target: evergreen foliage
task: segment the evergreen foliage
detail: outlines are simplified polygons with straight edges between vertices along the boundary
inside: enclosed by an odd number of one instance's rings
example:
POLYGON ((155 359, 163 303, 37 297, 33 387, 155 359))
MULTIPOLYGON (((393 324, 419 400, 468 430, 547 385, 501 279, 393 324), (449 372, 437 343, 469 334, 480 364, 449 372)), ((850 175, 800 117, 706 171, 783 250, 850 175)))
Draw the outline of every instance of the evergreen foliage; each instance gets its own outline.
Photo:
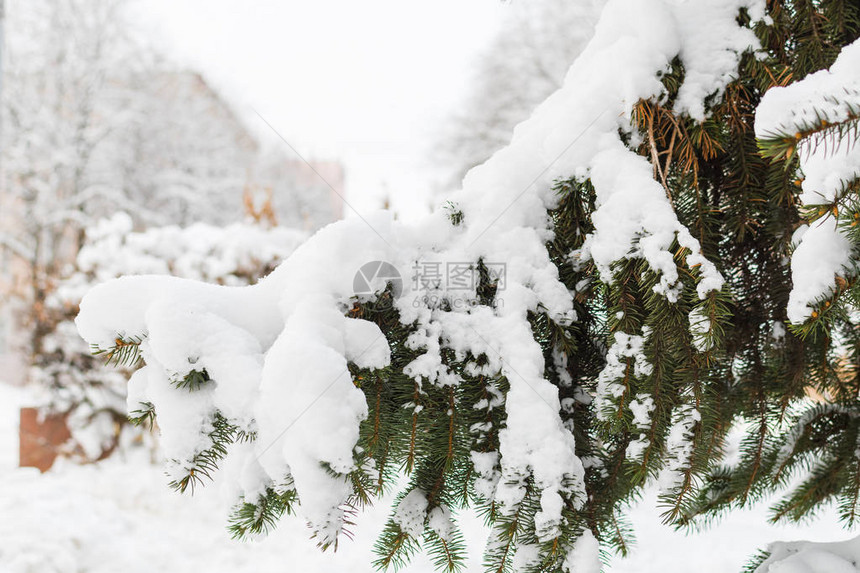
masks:
POLYGON ((240 502, 234 509, 228 528, 235 539, 246 539, 266 533, 274 528, 278 520, 285 514, 289 515, 293 513, 293 505, 296 500, 295 490, 289 483, 278 488, 268 487, 265 493, 259 496, 256 503, 240 502))
MULTIPOLYGON (((182 464, 181 474, 169 483, 170 487, 183 494, 189 487, 193 493, 196 486, 203 484, 205 480, 211 480, 214 472, 218 469, 219 462, 226 456, 228 446, 233 443, 254 440, 257 436, 252 432, 248 432, 229 422, 221 413, 216 411, 211 417, 205 431, 206 436, 210 445, 199 451, 186 463, 182 464)), ((263 497, 262 503, 267 503, 267 498, 263 497)))
MULTIPOLYGON (((838 0, 771 0, 767 4, 771 22, 754 25, 764 51, 743 56, 737 76, 721 96, 709 99, 707 119, 702 123, 672 110, 686 71, 680 59, 662 76, 664 98, 637 102, 631 115, 638 137, 628 138, 628 145, 651 162, 655 180, 662 185, 681 223, 688 227, 727 281, 722 291, 696 297, 700 268, 686 265, 690 251, 676 241, 672 250, 682 286, 676 301, 655 291, 661 277, 642 259, 632 255, 615 263, 611 277, 601 276, 592 261, 578 257, 586 236, 592 231, 596 196, 589 180, 573 178, 556 181, 558 204, 549 214, 554 232, 546 247, 575 303, 576 320, 565 324, 539 309, 528 316, 532 334, 543 352, 546 379, 558 388, 564 425, 576 436, 576 455, 585 463, 585 496, 562 492, 561 522, 537 519, 543 500, 532 473, 515 478, 523 497, 513 510, 501 507, 490 495, 499 478, 499 434, 506 429, 505 405, 510 382, 488 356, 457 353, 440 339, 443 366, 462 381, 454 385, 424 383, 406 373, 406 366, 422 352, 408 342, 417 325, 404 323, 395 305, 392 285, 371 300, 355 298, 346 316, 374 322, 388 338, 391 363, 381 370, 349 365, 354 385, 364 393, 368 407, 348 479, 353 488, 349 511, 358 510, 392 488, 401 473, 409 478, 376 545, 378 568, 402 568, 420 547, 427 550, 440 571, 462 571, 466 547, 456 524, 456 513, 475 506, 493 532, 485 557, 486 571, 552 572, 564 570, 565 557, 587 529, 607 548, 626 554, 634 540, 622 513, 647 481, 659 480, 664 521, 682 527, 697 527, 726 512, 783 490, 783 497, 773 508, 773 521, 803 519, 828 502, 835 501, 847 526, 854 525, 860 508, 860 461, 856 453, 860 430, 860 329, 856 318, 860 292, 855 275, 835 279, 833 289, 807 321, 787 328, 786 308, 792 285, 788 260, 795 228, 825 216, 838 217, 841 229, 860 252, 860 179, 849 182, 836 202, 805 211, 798 202, 799 146, 803 141, 830 154, 840 145, 858 145, 860 116, 854 108, 842 123, 829 124, 823 112, 801 130, 757 140, 754 129, 755 110, 767 89, 790 84, 832 64, 842 47, 860 36, 860 4, 838 0), (726 434, 735 426, 745 430, 738 463, 726 464, 726 434)), ((229 528, 238 537, 267 531, 297 500, 289 483, 238 505, 229 528)), ((208 433, 212 446, 198 453, 176 486, 181 492, 211 474, 231 442, 246 438, 233 423, 216 413, 208 433)), ((478 259, 478 307, 493 307, 501 295, 484 261, 478 259)), ((208 382, 205 372, 193 372, 176 383, 177 389, 197 390, 208 382)), ((451 224, 461 224, 464 213, 449 205, 451 224)), ((124 359, 130 351, 118 344, 109 356, 124 359)))
POLYGON ((141 337, 131 337, 127 339, 119 337, 115 340, 115 345, 109 349, 102 349, 93 345, 92 352, 94 356, 103 356, 106 365, 120 366, 130 368, 137 366, 141 359, 140 350, 141 337))

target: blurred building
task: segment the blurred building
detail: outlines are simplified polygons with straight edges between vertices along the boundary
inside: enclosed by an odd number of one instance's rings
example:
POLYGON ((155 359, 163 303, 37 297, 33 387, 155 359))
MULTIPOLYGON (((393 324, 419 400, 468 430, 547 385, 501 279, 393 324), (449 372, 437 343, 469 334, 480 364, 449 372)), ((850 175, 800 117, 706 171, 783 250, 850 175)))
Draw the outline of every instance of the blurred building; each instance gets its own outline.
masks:
POLYGON ((272 203, 278 224, 310 231, 318 229, 343 217, 344 204, 343 200, 345 171, 341 163, 333 161, 308 161, 288 158, 279 150, 261 156, 249 177, 254 186, 271 192, 272 203))
MULTIPOLYGON (((243 191, 250 189, 271 192, 275 217, 279 225, 312 231, 341 218, 343 213, 344 167, 337 161, 304 161, 279 140, 274 147, 264 146, 226 101, 198 73, 168 71, 134 76, 123 81, 131 87, 132 96, 120 99, 139 100, 134 129, 121 130, 113 139, 125 152, 125 160, 113 165, 134 201, 147 201, 148 219, 166 218, 166 223, 185 225, 195 222, 221 224, 234 221, 242 217, 243 191)), ((143 212, 134 216, 145 225, 152 225, 143 212)))
POLYGON ((137 229, 168 225, 186 226, 198 221, 221 226, 247 218, 245 194, 257 191, 265 194, 273 212, 270 222, 311 232, 343 217, 344 167, 338 161, 302 161, 286 146, 266 150, 232 107, 197 72, 160 69, 109 76, 85 106, 67 106, 59 96, 54 105, 41 95, 42 78, 19 74, 10 78, 4 117, 22 117, 18 130, 6 129, 2 148, 4 169, 0 189, 0 238, 7 237, 7 248, 0 247, 0 376, 11 383, 24 381, 34 326, 38 324, 41 305, 74 260, 87 226, 120 210, 132 215, 137 229), (81 143, 75 114, 78 108, 88 110, 86 136, 93 138, 81 143), (44 146, 44 150, 33 149, 32 141, 44 146))

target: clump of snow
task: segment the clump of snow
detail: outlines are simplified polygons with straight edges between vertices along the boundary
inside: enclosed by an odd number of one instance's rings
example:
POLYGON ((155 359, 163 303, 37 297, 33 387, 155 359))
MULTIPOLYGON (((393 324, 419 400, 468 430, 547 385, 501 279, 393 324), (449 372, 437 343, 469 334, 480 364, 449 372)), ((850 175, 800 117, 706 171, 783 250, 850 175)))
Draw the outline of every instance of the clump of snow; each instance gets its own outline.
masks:
POLYGON ((492 497, 496 485, 501 476, 497 468, 499 460, 499 456, 498 452, 479 452, 471 451, 470 456, 473 466, 478 477, 475 483, 475 490, 477 494, 487 499, 492 497))
POLYGON ((625 452, 626 458, 632 461, 641 459, 649 445, 651 441, 645 436, 641 436, 631 440, 626 448, 625 452))
POLYGON ((836 277, 845 277, 854 273, 855 265, 852 255, 853 248, 850 240, 837 227, 837 222, 835 218, 827 216, 812 224, 803 235, 791 258, 792 290, 789 297, 787 312, 788 319, 794 323, 801 323, 811 316, 816 302, 831 291, 836 277))
POLYGON ((782 322, 774 321, 772 326, 770 335, 774 342, 779 343, 785 339, 786 333, 786 327, 782 322))
POLYGON ((643 336, 626 334, 622 332, 615 332, 614 341, 607 352, 605 365, 598 377, 597 391, 595 400, 598 416, 603 417, 614 400, 624 394, 634 379, 648 376, 654 368, 648 361, 643 352, 644 340, 643 336))
POLYGON ((629 407, 633 415, 633 424, 641 429, 647 429, 651 423, 650 414, 654 409, 655 405, 652 397, 644 394, 640 394, 634 399, 630 401, 629 407))
MULTIPOLYGON (((397 507, 393 516, 393 521, 400 526, 401 530, 414 538, 419 538, 423 532, 427 513, 428 502, 425 493, 421 490, 417 488, 409 492, 400 502, 397 507)), ((435 514, 436 526, 441 526, 440 520, 445 516, 441 514, 435 514)), ((439 508, 434 508, 434 511, 439 508)))
POLYGON ((697 288, 700 298, 704 298, 708 292, 722 288, 723 280, 713 263, 702 256, 699 243, 677 220, 672 206, 662 186, 652 178, 652 166, 646 159, 627 149, 618 138, 606 141, 606 150, 595 157, 591 173, 591 180, 597 192, 598 208, 591 217, 596 230, 586 240, 580 252, 580 258, 593 258, 604 280, 611 280, 611 267, 614 262, 629 257, 640 257, 645 259, 653 270, 659 273, 660 279, 654 290, 676 303, 681 289, 677 267, 670 246, 674 239, 693 253, 686 259, 690 266, 699 264, 702 278, 697 288))
POLYGON ((683 470, 689 466, 694 447, 692 438, 695 426, 701 421, 701 413, 691 405, 685 404, 673 409, 671 426, 666 441, 667 464, 661 469, 658 479, 659 485, 663 491, 670 490, 680 485, 683 478, 683 470))
POLYGON ((515 571, 525 571, 534 566, 540 562, 540 547, 536 544, 519 543, 513 558, 511 561, 512 569, 515 571))
POLYGON ((566 573, 600 573, 602 569, 602 563, 599 557, 599 543, 590 530, 585 530, 575 543, 564 560, 563 567, 566 573))
POLYGON ((446 541, 450 541, 453 530, 452 514, 449 508, 444 505, 439 505, 431 510, 428 515, 428 527, 442 539, 446 541))
POLYGON ((711 337, 711 332, 713 327, 704 307, 696 307, 689 314, 689 320, 690 330, 694 347, 699 351, 704 352, 710 349, 714 343, 711 337))
POLYGON ((274 342, 262 367, 257 420, 259 435, 266 438, 264 451, 260 452, 259 461, 270 476, 276 476, 286 462, 300 497, 302 512, 322 539, 333 542, 342 527, 343 505, 351 491, 350 482, 344 477, 331 475, 322 464, 342 475, 354 469, 353 451, 358 438, 359 424, 368 414, 363 392, 353 385, 347 366, 348 360, 357 358, 369 366, 380 368, 388 365, 389 355, 385 338, 374 323, 365 322, 365 329, 348 329, 349 320, 322 294, 318 300, 311 299, 289 317, 282 332, 274 342))
POLYGON ((675 104, 675 111, 687 114, 698 121, 704 121, 706 116, 705 101, 711 95, 721 96, 728 83, 737 78, 737 54, 759 46, 758 40, 750 29, 737 26, 734 21, 740 9, 746 9, 753 22, 765 19, 765 4, 756 0, 736 2, 692 2, 684 0, 673 2, 676 21, 682 40, 680 56, 685 68, 685 80, 680 88, 675 104), (702 26, 708 26, 707 32, 702 26))
POLYGON ((535 517, 535 534, 539 541, 544 542, 549 541, 560 536, 562 521, 560 517, 564 504, 564 500, 557 492, 549 490, 544 490, 541 495, 540 502, 540 510, 535 517))
POLYGON ((771 555, 756 569, 756 573, 860 573, 860 538, 854 538, 846 541, 826 543, 820 543, 804 541, 796 542, 774 542, 767 548, 771 555))

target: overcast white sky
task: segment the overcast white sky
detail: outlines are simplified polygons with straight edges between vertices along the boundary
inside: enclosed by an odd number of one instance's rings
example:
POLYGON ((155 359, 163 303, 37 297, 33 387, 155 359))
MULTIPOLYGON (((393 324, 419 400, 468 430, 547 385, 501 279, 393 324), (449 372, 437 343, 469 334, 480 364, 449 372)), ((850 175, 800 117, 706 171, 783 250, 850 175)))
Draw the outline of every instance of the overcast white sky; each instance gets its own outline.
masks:
POLYGON ((436 0, 425 2, 400 0, 149 0, 140 3, 141 23, 152 32, 154 41, 177 59, 198 69, 235 104, 252 128, 263 134, 269 130, 254 113, 256 109, 307 158, 340 159, 347 165, 347 199, 361 211, 380 207, 384 194, 389 193, 394 207, 406 217, 425 207, 434 174, 427 169, 427 147, 446 114, 461 101, 477 56, 489 43, 510 4, 497 0, 436 0))

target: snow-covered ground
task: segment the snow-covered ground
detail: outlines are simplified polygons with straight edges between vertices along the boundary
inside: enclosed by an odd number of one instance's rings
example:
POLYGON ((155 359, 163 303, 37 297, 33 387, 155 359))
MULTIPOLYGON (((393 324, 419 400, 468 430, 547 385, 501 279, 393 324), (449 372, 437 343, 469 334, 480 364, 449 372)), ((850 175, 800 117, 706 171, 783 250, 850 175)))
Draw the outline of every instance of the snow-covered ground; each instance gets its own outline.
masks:
MULTIPOLYGON (((161 468, 142 453, 89 466, 62 465, 41 476, 36 469, 16 468, 18 407, 27 400, 26 392, 0 383, 0 573, 115 573, 204 571, 208 573, 231 572, 371 573, 372 545, 387 515, 384 505, 366 512, 359 520, 354 541, 344 540, 336 553, 320 553, 309 539, 306 527, 296 519, 284 518, 277 531, 262 541, 241 543, 231 540, 224 527, 226 509, 214 487, 198 491, 194 497, 176 494, 168 488, 161 468)), ((631 558, 614 560, 606 573, 723 573, 739 571, 749 557, 770 541, 800 539, 836 542, 853 536, 839 527, 834 512, 826 512, 820 521, 806 526, 777 528, 765 524, 765 508, 733 515, 705 534, 686 536, 661 525, 650 494, 631 513, 640 542, 631 558)), ((479 521, 467 518, 463 524, 473 552, 468 571, 480 571, 482 535, 479 521)), ((407 571, 425 573, 434 570, 427 559, 418 557, 407 571)))

